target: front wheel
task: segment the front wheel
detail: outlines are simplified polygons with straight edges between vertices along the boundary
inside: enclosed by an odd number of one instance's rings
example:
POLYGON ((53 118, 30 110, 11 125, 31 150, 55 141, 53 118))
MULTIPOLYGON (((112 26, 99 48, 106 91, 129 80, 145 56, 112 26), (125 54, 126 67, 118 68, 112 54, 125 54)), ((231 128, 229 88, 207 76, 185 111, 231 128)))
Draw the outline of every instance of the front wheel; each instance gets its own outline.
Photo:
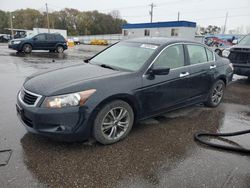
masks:
POLYGON ((216 53, 220 56, 222 55, 222 51, 220 49, 216 49, 215 52, 216 53))
POLYGON ((63 53, 64 49, 63 46, 59 45, 58 47, 57 45, 56 51, 59 53, 63 53))
POLYGON ((134 114, 133 110, 130 106, 129 104, 124 101, 120 100, 116 100, 104 106, 97 115, 95 120, 94 122, 93 131, 93 135, 96 140, 100 143, 105 145, 108 144, 112 144, 119 141, 127 136, 131 129, 133 125, 134 121, 134 114))
POLYGON ((24 53, 31 53, 32 51, 32 46, 29 44, 24 44, 23 48, 22 49, 24 53))
POLYGON ((219 81, 215 82, 210 91, 209 94, 207 101, 205 103, 207 106, 212 107, 217 107, 221 102, 223 98, 224 94, 225 87, 225 83, 221 80, 217 80, 219 81))

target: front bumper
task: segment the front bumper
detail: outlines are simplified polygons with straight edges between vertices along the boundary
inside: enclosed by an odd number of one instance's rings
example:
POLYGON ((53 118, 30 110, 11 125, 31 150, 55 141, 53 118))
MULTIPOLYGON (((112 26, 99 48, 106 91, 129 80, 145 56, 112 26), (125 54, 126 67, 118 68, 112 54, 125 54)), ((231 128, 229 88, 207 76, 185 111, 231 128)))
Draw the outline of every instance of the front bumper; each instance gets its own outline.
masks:
POLYGON ((8 47, 8 48, 19 51, 20 49, 21 51, 21 45, 19 44, 10 44, 9 42, 8 47))
POLYGON ((249 76, 250 76, 250 64, 237 64, 233 63, 234 69, 234 73, 238 75, 249 76))
POLYGON ((78 141, 83 141, 88 139, 91 135, 91 125, 89 120, 90 114, 89 116, 88 108, 84 107, 71 107, 59 109, 52 109, 37 107, 28 107, 18 98, 16 106, 17 112, 18 117, 27 130, 29 132, 30 132, 52 138, 57 140, 69 142, 78 141))

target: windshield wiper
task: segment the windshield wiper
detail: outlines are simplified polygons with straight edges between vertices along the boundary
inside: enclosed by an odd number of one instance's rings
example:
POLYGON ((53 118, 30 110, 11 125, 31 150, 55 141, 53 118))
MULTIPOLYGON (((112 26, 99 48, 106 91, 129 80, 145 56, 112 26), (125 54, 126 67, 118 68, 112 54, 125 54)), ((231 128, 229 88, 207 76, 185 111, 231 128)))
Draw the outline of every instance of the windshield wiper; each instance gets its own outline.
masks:
POLYGON ((98 66, 102 66, 101 67, 110 69, 115 70, 119 70, 115 68, 105 64, 101 64, 98 66))

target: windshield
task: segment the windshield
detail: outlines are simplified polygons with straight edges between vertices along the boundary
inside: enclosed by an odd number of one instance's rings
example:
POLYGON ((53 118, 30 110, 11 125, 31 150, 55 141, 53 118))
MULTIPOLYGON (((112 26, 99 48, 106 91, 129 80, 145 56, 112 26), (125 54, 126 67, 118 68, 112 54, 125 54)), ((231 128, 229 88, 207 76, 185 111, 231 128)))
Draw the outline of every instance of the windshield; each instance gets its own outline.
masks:
POLYGON ((239 43, 241 45, 250 45, 250 35, 248 35, 244 37, 239 43))
POLYGON ((25 37, 25 38, 29 39, 37 35, 38 34, 29 34, 29 35, 25 37))
POLYGON ((136 71, 140 69, 158 47, 157 45, 147 44, 137 43, 121 42, 109 48, 92 59, 91 59, 90 63, 92 64, 101 65, 105 65, 116 68, 121 69, 132 71, 136 71))

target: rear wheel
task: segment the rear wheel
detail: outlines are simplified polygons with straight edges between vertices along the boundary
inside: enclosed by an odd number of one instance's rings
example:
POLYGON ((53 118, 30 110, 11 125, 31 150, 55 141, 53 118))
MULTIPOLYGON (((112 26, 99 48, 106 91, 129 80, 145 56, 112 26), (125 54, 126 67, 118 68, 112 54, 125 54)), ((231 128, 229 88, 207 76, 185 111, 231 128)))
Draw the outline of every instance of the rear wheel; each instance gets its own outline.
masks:
POLYGON ((222 51, 220 49, 216 49, 215 52, 216 53, 220 56, 222 55, 222 51))
POLYGON ((94 138, 99 142, 106 145, 107 144, 111 144, 119 141, 127 136, 127 135, 130 131, 133 125, 134 121, 134 114, 132 109, 129 104, 121 100, 116 100, 104 106, 97 115, 94 123, 93 132, 94 138))
POLYGON ((24 53, 31 53, 32 51, 32 46, 29 44, 24 44, 22 49, 24 53))
POLYGON ((210 91, 209 94, 207 101, 205 103, 207 106, 212 107, 216 107, 220 104, 222 100, 224 95, 225 85, 224 81, 220 80, 216 81, 218 82, 215 82, 210 91))
POLYGON ((57 45, 56 51, 59 53, 63 53, 64 49, 63 46, 59 45, 58 47, 57 45))

